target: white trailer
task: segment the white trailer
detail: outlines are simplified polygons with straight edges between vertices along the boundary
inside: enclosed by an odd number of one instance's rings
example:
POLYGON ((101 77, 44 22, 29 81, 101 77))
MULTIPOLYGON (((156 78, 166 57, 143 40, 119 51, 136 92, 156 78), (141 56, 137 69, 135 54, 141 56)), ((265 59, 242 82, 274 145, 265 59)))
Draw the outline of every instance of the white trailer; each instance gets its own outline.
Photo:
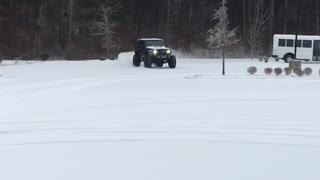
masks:
POLYGON ((296 58, 294 53, 295 45, 295 40, 296 36, 294 35, 280 34, 276 34, 274 35, 273 44, 273 57, 276 58, 282 59, 287 62, 291 60, 297 58, 295 59, 310 61, 320 61, 320 36, 303 35, 299 35, 298 37, 297 44, 297 56, 296 58))

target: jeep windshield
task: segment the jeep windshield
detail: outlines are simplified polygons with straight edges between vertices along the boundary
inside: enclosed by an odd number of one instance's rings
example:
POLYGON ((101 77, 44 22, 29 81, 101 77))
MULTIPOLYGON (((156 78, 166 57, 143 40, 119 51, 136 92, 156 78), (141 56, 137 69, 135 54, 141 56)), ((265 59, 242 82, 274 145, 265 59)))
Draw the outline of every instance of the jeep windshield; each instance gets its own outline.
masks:
POLYGON ((161 40, 147 40, 149 41, 145 41, 145 43, 146 47, 150 46, 159 47, 164 46, 164 42, 161 40))

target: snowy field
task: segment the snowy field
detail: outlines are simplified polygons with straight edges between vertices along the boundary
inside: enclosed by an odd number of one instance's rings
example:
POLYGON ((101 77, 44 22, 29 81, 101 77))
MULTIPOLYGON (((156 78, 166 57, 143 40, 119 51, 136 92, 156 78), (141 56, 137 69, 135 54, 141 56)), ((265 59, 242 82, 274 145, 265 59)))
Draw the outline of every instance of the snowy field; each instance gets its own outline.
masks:
POLYGON ((310 77, 285 77, 265 76, 262 70, 266 67, 284 67, 288 65, 280 62, 265 63, 247 60, 227 60, 227 77, 221 77, 221 60, 178 59, 177 69, 161 68, 146 69, 131 67, 131 53, 122 53, 118 61, 44 62, 16 63, 5 62, 0 67, 0 152, 0 180, 224 180, 320 180, 320 80, 319 73, 320 65, 314 64, 303 65, 314 68, 315 73, 310 77), (252 65, 258 67, 258 74, 250 77, 245 70, 252 65))

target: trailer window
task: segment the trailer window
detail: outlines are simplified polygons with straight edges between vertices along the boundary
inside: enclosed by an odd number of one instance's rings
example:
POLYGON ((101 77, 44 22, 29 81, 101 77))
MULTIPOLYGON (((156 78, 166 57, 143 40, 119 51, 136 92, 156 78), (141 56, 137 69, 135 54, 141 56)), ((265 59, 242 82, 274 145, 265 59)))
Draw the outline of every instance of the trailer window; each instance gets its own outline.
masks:
POLYGON ((302 40, 297 40, 297 47, 302 47, 302 40))
POLYGON ((287 47, 293 47, 294 45, 294 40, 292 39, 287 39, 287 47))
POLYGON ((285 47, 286 43, 286 40, 284 39, 279 39, 279 43, 278 46, 281 47, 285 47))
POLYGON ((304 40, 303 43, 303 47, 306 48, 311 48, 312 46, 312 41, 310 40, 304 40))

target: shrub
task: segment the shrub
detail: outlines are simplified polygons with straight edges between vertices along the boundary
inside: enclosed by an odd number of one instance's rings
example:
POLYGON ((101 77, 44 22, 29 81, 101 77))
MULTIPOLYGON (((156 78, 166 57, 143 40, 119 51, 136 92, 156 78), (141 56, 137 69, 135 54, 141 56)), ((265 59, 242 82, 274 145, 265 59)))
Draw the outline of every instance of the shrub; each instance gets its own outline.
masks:
POLYGON ((302 77, 304 75, 304 71, 303 71, 300 69, 296 69, 295 68, 294 73, 300 77, 302 77))
POLYGON ((116 60, 117 58, 118 57, 114 54, 110 55, 109 59, 112 60, 116 60))
POLYGON ((46 51, 41 51, 39 54, 40 59, 44 61, 49 59, 50 56, 48 52, 46 51))
POLYGON ((296 74, 298 73, 299 69, 293 69, 293 73, 296 74))
POLYGON ((284 68, 284 71, 287 76, 290 76, 292 73, 292 69, 288 67, 284 68))
POLYGON ((304 70, 304 74, 308 76, 310 76, 312 73, 313 72, 311 68, 305 68, 304 70))
POLYGON ((28 54, 23 54, 21 57, 21 59, 25 61, 30 60, 33 58, 28 54))
POLYGON ((281 75, 283 72, 282 68, 275 68, 275 70, 274 71, 277 76, 281 75))
POLYGON ((267 69, 266 67, 264 71, 266 75, 271 75, 273 71, 273 69, 268 67, 267 69))
POLYGON ((263 61, 263 57, 259 57, 259 61, 262 62, 263 61))
POLYGON ((257 68, 252 66, 248 68, 247 71, 249 74, 253 75, 257 72, 257 68))
POLYGON ((269 59, 270 58, 266 57, 264 59, 265 63, 268 63, 269 59))

